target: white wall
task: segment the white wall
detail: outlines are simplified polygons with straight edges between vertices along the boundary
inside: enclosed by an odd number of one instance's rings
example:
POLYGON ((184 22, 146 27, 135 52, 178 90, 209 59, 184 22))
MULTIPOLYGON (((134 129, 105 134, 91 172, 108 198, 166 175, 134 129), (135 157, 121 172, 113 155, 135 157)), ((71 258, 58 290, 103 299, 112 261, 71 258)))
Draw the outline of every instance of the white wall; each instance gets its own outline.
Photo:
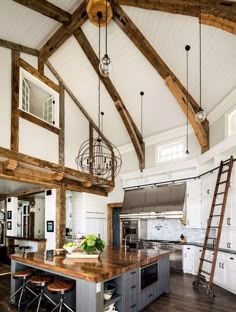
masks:
POLYGON ((34 233, 35 237, 39 236, 44 237, 45 235, 45 198, 35 198, 35 203, 34 207, 35 215, 35 220, 34 233))
POLYGON ((45 160, 53 162, 58 163, 58 135, 24 119, 20 118, 19 123, 19 152, 39 158, 45 160))
POLYGON ((11 219, 7 219, 6 222, 7 220, 6 227, 9 221, 10 223, 11 221, 11 230, 7 230, 7 236, 17 236, 17 228, 18 210, 18 198, 16 197, 9 197, 11 198, 7 198, 7 211, 11 211, 12 216, 11 219))
POLYGON ((45 238, 47 239, 46 244, 46 250, 51 249, 55 249, 56 247, 56 231, 55 233, 56 225, 56 189, 52 189, 51 191, 52 193, 51 195, 47 195, 48 190, 45 191, 45 238), (54 223, 54 232, 48 232, 47 229, 47 221, 53 221, 54 223))
POLYGON ((83 210, 83 202, 84 198, 83 193, 75 192, 71 192, 71 196, 72 214, 72 231, 73 235, 77 233, 85 233, 85 218, 83 210))
POLYGON ((7 148, 10 148, 10 139, 11 133, 10 135, 11 125, 11 50, 3 48, 0 47, 0 69, 1 67, 0 74, 0 110, 0 134, 1 132, 0 139, 0 146, 7 148))

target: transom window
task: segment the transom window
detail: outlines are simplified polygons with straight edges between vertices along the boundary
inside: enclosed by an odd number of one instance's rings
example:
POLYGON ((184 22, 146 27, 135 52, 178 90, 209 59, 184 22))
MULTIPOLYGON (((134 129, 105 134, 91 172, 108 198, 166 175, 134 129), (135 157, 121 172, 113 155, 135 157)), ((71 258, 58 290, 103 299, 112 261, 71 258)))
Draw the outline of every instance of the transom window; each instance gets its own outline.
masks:
POLYGON ((180 159, 184 158, 184 146, 183 142, 175 142, 167 144, 159 145, 157 147, 158 162, 162 162, 180 159))

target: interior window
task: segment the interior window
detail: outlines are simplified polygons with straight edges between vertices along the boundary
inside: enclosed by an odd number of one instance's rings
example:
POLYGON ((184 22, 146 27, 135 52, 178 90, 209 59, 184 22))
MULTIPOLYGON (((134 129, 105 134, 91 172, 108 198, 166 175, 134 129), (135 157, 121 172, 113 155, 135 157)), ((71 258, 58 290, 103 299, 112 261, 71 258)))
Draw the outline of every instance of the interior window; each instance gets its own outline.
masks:
POLYGON ((163 145, 158 145, 157 148, 157 158, 158 162, 162 162, 169 161, 173 160, 180 159, 184 158, 184 144, 181 142, 174 142, 176 143, 172 143, 163 145))
POLYGON ((236 134, 236 109, 233 110, 229 113, 227 115, 227 128, 228 132, 227 130, 228 137, 229 137, 236 134))

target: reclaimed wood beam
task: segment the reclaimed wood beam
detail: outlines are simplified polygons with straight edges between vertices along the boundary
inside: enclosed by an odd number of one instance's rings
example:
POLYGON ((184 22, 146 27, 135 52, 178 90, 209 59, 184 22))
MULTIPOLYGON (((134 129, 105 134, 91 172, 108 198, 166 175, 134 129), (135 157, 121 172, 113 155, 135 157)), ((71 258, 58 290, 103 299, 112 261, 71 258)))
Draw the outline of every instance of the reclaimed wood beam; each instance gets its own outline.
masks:
POLYGON ((20 52, 28 54, 35 56, 37 56, 39 55, 39 51, 35 49, 33 49, 29 47, 22 45, 6 40, 0 39, 0 47, 8 48, 9 49, 20 52))
POLYGON ((56 189, 56 229, 55 229, 57 234, 56 237, 56 248, 60 248, 64 245, 66 232, 65 234, 66 228, 66 194, 65 190, 63 186, 60 186, 60 187, 56 189))
MULTIPOLYGON (((223 30, 231 33, 236 34, 236 4, 234 1, 208 0, 202 0, 201 5, 201 18, 200 16, 201 23, 211 26, 219 28, 223 30)), ((199 6, 199 0, 191 0, 187 1, 181 0, 149 0, 145 1, 139 0, 114 0, 114 3, 118 5, 123 5, 135 7, 144 9, 149 10, 155 10, 168 13, 178 14, 191 16, 199 18, 200 13, 199 6)))
POLYGON ((106 188, 101 187, 97 186, 94 185, 88 188, 87 186, 83 186, 81 182, 81 184, 76 183, 77 181, 72 180, 65 178, 63 180, 63 184, 65 188, 65 189, 78 192, 84 192, 97 195, 103 196, 107 196, 106 188))
MULTIPOLYGON (((118 92, 110 79, 105 77, 101 76, 101 80, 111 97, 114 102, 117 109, 123 121, 135 149, 139 162, 140 164, 144 158, 144 152, 142 144, 140 132, 137 136, 136 130, 138 129, 133 127, 134 122, 131 117, 127 112, 127 110, 118 92)), ((74 35, 87 57, 97 74, 100 75, 99 68, 99 61, 97 56, 86 37, 81 28, 79 28, 75 31, 74 35)))
POLYGON ((12 0, 18 3, 43 15, 55 20, 60 23, 67 25, 71 22, 72 17, 71 14, 65 11, 59 7, 46 0, 12 0))
MULTIPOLYGON (((154 68, 158 73, 165 81, 167 86, 176 98, 181 107, 183 106, 183 99, 185 99, 187 95, 187 91, 178 79, 165 63, 148 41, 140 31, 123 10, 119 6, 115 6, 113 18, 116 23, 121 29, 131 40, 134 44, 141 52, 154 68)), ((209 147, 208 137, 209 129, 209 124, 206 119, 203 124, 199 124, 190 119, 193 128, 198 138, 199 143, 202 149, 202 152, 207 150, 209 147)), ((193 112, 195 113, 199 110, 199 105, 195 101, 189 93, 189 104, 193 112)), ((183 111, 186 113, 186 110, 183 111)))
POLYGON ((54 90, 59 93, 59 86, 47 77, 45 76, 39 71, 22 59, 20 59, 19 62, 19 66, 26 70, 27 71, 35 77, 40 80, 54 90))
POLYGON ((75 11, 72 15, 72 19, 70 23, 66 26, 62 25, 49 39, 40 49, 39 52, 39 58, 43 61, 45 62, 64 42, 73 34, 75 30, 83 24, 87 19, 88 18, 86 10, 86 1, 84 1, 75 11))
POLYGON ((59 132, 58 143, 59 147, 58 145, 59 164, 62 166, 64 166, 65 153, 65 92, 62 84, 60 82, 59 85, 59 90, 60 88, 59 95, 59 127, 60 131, 59 132))
POLYGON ((21 52, 12 50, 12 66, 11 73, 12 73, 11 80, 11 137, 10 142, 11 150, 16 151, 18 151, 19 147, 19 109, 18 111, 19 103, 19 67, 20 57, 20 53, 21 52))
POLYGON ((6 170, 14 171, 15 170, 17 166, 17 161, 15 160, 10 159, 3 161, 3 168, 4 172, 6 170))
POLYGON ((44 191, 49 188, 44 186, 41 186, 37 187, 33 187, 22 190, 17 191, 15 192, 9 193, 8 192, 7 197, 22 197, 30 195, 32 195, 44 192, 44 191))

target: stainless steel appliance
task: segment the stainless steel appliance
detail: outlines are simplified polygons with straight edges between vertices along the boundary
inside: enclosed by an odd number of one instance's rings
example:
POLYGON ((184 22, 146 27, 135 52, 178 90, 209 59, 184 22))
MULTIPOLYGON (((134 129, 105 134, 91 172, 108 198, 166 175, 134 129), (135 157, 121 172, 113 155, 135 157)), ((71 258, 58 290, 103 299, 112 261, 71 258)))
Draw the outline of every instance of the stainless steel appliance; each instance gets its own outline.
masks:
POLYGON ((141 289, 143 289, 147 287, 152 284, 158 280, 158 264, 156 263, 152 263, 154 264, 151 264, 141 268, 141 289))
POLYGON ((125 244, 125 238, 128 236, 129 239, 126 239, 127 245, 131 248, 137 249, 141 249, 143 248, 143 244, 142 240, 147 238, 147 220, 145 219, 142 220, 138 219, 123 219, 121 220, 122 224, 122 246, 126 245, 125 244))
POLYGON ((170 269, 173 271, 181 271, 183 270, 182 265, 182 247, 183 245, 178 241, 169 241, 162 240, 158 241, 144 241, 143 244, 145 249, 159 249, 171 251, 170 258, 170 269))

